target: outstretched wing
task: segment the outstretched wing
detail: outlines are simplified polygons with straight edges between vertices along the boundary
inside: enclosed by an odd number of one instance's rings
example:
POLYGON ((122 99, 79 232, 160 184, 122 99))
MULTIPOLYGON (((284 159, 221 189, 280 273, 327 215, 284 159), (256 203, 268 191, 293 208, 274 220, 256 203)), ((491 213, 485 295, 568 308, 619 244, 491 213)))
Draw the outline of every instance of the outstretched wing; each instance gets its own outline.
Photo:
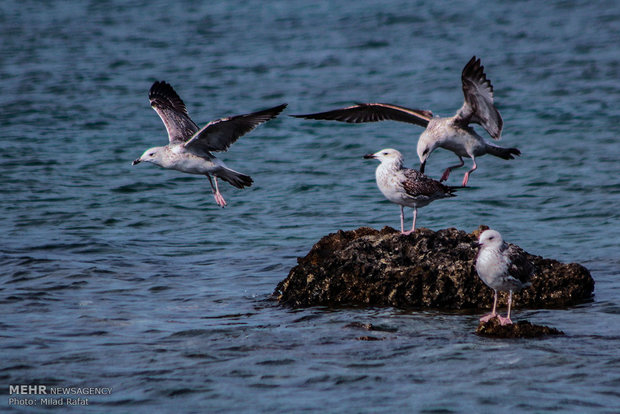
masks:
POLYGON ((198 130, 198 126, 189 117, 184 103, 172 87, 172 86, 164 81, 156 82, 151 86, 149 93, 149 99, 152 107, 162 119, 168 133, 169 141, 172 145, 184 142, 188 139, 198 130))
POLYGON ((219 119, 210 122, 192 136, 184 145, 187 148, 205 151, 225 151, 241 136, 249 132, 262 123, 274 118, 288 105, 284 104, 269 109, 248 114, 219 119))
POLYGON ((495 107, 493 101, 493 86, 484 73, 484 66, 482 66, 480 60, 474 56, 466 65, 462 72, 462 86, 465 100, 463 105, 456 114, 455 122, 465 126, 471 123, 476 123, 482 126, 489 134, 493 139, 500 139, 503 126, 503 121, 499 112, 495 107))
POLYGON ((350 123, 355 123, 374 122, 386 120, 391 120, 410 123, 421 126, 426 127, 429 121, 433 116, 431 111, 415 109, 411 109, 395 105, 382 103, 359 103, 349 107, 324 112, 292 116, 300 118, 322 120, 333 120, 350 123))

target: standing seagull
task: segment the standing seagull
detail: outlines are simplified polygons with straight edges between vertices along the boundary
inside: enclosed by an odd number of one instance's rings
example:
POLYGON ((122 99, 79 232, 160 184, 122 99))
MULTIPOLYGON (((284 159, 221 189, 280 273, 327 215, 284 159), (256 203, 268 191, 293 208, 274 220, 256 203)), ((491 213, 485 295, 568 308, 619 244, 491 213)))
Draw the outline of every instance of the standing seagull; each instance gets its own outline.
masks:
POLYGON ((401 214, 400 218, 401 228, 401 233, 406 235, 414 233, 417 215, 417 209, 425 206, 437 199, 456 196, 453 193, 454 188, 446 186, 424 175, 416 170, 403 167, 403 155, 395 149, 384 149, 373 154, 368 154, 363 157, 369 159, 378 159, 381 163, 376 170, 376 180, 378 188, 389 201, 400 205, 401 214), (412 229, 404 232, 404 206, 410 207, 414 209, 412 229))
POLYGON ((493 139, 499 140, 501 136, 503 121, 499 112, 493 104, 493 89, 491 82, 487 79, 479 59, 473 56, 462 71, 462 87, 465 99, 464 103, 453 117, 434 117, 431 111, 407 108, 391 104, 377 103, 361 103, 345 108, 325 112, 293 116, 307 119, 334 120, 351 123, 372 122, 390 120, 412 123, 426 128, 419 138, 417 146, 417 153, 421 162, 420 172, 424 172, 426 162, 432 152, 438 147, 450 150, 458 156, 460 163, 449 167, 444 171, 440 181, 447 180, 451 171, 464 165, 463 157, 472 158, 473 167, 465 174, 461 185, 466 186, 470 175, 477 167, 476 158, 487 153, 504 159, 513 159, 515 155, 520 155, 518 148, 504 148, 485 141, 469 124, 476 123, 482 126, 493 139))
POLYGON ((153 84, 149 92, 149 98, 151 105, 163 121, 169 137, 169 144, 165 146, 155 147, 146 150, 141 157, 133 161, 133 166, 143 161, 152 163, 168 169, 174 169, 185 173, 206 175, 209 179, 216 203, 222 207, 226 206, 226 202, 220 192, 217 179, 220 178, 238 188, 243 188, 251 185, 253 181, 251 177, 230 169, 221 161, 214 156, 210 151, 226 151, 238 138, 254 129, 258 125, 276 117, 286 106, 285 104, 258 112, 219 119, 210 122, 200 129, 190 118, 184 103, 169 83, 162 81, 153 84))
POLYGON ((479 321, 486 322, 496 316, 502 325, 512 324, 510 317, 513 291, 518 291, 531 285, 529 280, 534 271, 533 265, 528 261, 524 251, 518 247, 504 242, 500 233, 490 229, 482 232, 479 237, 480 249, 477 256, 475 265, 478 275, 485 284, 494 290, 494 300, 493 309, 491 313, 482 317, 479 321), (507 318, 502 317, 496 313, 498 291, 509 291, 508 308, 507 318))

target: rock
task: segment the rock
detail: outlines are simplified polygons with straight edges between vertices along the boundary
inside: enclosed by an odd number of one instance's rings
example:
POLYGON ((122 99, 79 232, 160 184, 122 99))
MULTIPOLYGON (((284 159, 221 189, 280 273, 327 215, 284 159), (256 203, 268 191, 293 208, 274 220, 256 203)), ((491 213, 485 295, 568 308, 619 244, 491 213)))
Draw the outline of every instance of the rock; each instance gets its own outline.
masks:
POLYGON ((354 339, 364 341, 379 341, 387 339, 382 337, 382 338, 371 336, 361 336, 354 339))
POLYGON ((383 325, 377 325, 370 323, 351 322, 343 327, 348 328, 360 329, 368 331, 393 332, 397 332, 397 328, 392 327, 383 325))
POLYGON ((564 335, 564 332, 550 327, 532 324, 528 321, 521 321, 508 325, 501 325, 498 318, 495 317, 486 322, 480 322, 475 334, 482 336, 497 338, 535 338, 552 335, 564 335))
MULTIPOLYGON (((320 305, 337 306, 386 306, 404 308, 459 310, 464 309, 491 309, 493 293, 478 277, 474 267, 475 257, 478 250, 476 243, 478 234, 488 227, 481 226, 476 231, 469 233, 453 228, 437 231, 421 228, 406 237, 393 228, 385 227, 380 231, 366 227, 329 234, 316 243, 305 257, 298 259, 298 264, 290 272, 287 278, 279 283, 274 293, 280 303, 293 307, 304 307, 320 305)), ((575 263, 565 264, 554 260, 528 254, 530 261, 538 268, 531 281, 532 286, 514 295, 515 308, 547 308, 573 305, 591 299, 594 287, 594 282, 587 268, 575 263)), ((507 295, 500 295, 500 306, 505 306, 507 295)))
MULTIPOLYGON (((360 329, 368 331, 391 332, 396 332, 397 330, 396 328, 368 323, 353 322, 344 326, 344 328, 360 329)), ((387 337, 379 337, 367 335, 363 335, 365 336, 360 336, 354 339, 365 341, 379 341, 387 339, 387 337)))

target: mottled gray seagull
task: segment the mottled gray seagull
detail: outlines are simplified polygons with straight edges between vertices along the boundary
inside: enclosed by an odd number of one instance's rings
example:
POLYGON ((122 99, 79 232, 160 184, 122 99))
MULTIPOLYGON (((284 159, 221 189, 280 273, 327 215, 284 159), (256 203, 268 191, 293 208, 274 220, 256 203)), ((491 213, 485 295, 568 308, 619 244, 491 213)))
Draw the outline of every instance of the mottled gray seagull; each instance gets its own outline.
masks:
POLYGON ((376 170, 376 180, 378 188, 389 201, 400 205, 401 214, 400 218, 401 228, 401 233, 406 235, 414 233, 417 215, 417 209, 425 206, 435 200, 454 196, 453 192, 454 188, 446 186, 424 175, 416 170, 403 167, 403 155, 395 149, 384 149, 373 154, 368 154, 363 157, 369 159, 378 159, 381 163, 376 170), (404 206, 414 209, 412 230, 404 231, 404 206))
POLYGON ((162 81, 153 84, 149 92, 149 98, 151 105, 163 121, 168 134, 169 145, 150 148, 143 153, 141 157, 133 161, 133 166, 143 161, 152 163, 168 169, 172 169, 191 174, 206 175, 209 179, 216 203, 223 208, 227 203, 219 191, 218 177, 238 188, 252 185, 253 181, 251 177, 240 173, 229 168, 211 153, 215 151, 226 151, 238 138, 252 130, 260 124, 276 117, 286 106, 285 104, 261 111, 247 114, 213 120, 200 129, 189 116, 184 103, 169 83, 162 81))
POLYGON ((517 246, 505 243, 500 233, 490 229, 482 232, 479 236, 480 249, 477 256, 475 266, 477 272, 482 281, 494 291, 494 302, 492 312, 479 320, 485 322, 497 316, 502 325, 512 324, 510 317, 513 291, 518 291, 531 285, 529 280, 534 271, 534 267, 527 259, 525 252, 517 246), (507 318, 502 317, 496 313, 496 309, 498 297, 498 291, 509 291, 507 318))
POLYGON ((379 103, 360 103, 349 107, 318 113, 291 116, 309 119, 326 120, 334 120, 351 123, 358 123, 391 120, 415 124, 426 128, 419 138, 417 146, 417 153, 421 162, 420 172, 424 172, 426 163, 431 153, 438 147, 453 151, 458 157, 461 163, 448 167, 439 181, 447 180, 451 171, 464 165, 463 157, 472 158, 473 167, 465 174, 461 185, 466 186, 470 174, 477 169, 476 158, 487 153, 504 159, 513 159, 515 155, 520 155, 518 148, 504 148, 485 141, 469 124, 476 123, 482 126, 493 139, 499 140, 501 136, 503 121, 499 112, 493 104, 493 89, 491 82, 487 79, 479 59, 473 56, 462 71, 462 86, 465 102, 453 117, 439 117, 427 110, 411 109, 391 104, 379 103))

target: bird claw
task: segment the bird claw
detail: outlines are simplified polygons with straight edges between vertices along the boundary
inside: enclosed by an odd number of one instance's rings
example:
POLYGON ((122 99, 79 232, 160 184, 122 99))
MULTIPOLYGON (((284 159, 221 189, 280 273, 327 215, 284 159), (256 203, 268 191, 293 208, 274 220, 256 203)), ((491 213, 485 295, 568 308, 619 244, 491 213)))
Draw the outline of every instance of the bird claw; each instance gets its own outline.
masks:
POLYGON ((227 204, 220 192, 214 194, 214 198, 218 206, 224 208, 227 204))
POLYGON ((510 325, 513 323, 511 319, 507 317, 503 317, 498 314, 496 314, 490 313, 480 318, 480 322, 486 323, 487 322, 496 317, 502 326, 510 325))
POLYGON ((510 318, 506 317, 502 317, 498 315, 498 318, 500 322, 500 325, 504 326, 506 325, 510 325, 513 323, 510 318))
POLYGON ((490 313, 480 318, 480 322, 486 323, 487 322, 493 318, 499 316, 496 314, 490 313))

